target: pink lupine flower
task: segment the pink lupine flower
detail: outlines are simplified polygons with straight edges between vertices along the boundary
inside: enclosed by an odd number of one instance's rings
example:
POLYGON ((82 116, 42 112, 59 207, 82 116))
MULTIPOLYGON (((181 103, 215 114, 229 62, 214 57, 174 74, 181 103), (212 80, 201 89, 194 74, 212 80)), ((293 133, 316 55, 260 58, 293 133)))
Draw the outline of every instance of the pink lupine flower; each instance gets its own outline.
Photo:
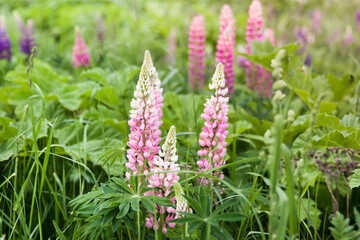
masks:
POLYGON ((75 41, 73 49, 73 53, 72 62, 74 68, 77 68, 81 66, 86 66, 87 68, 90 64, 90 55, 89 50, 84 40, 78 27, 75 27, 75 41))
POLYGON ((190 27, 188 48, 189 46, 189 81, 191 85, 193 90, 203 88, 204 84, 204 80, 205 58, 205 29, 204 18, 202 15, 198 15, 193 18, 190 27))
POLYGON ((234 89, 233 90, 234 82, 234 70, 233 66, 234 64, 235 30, 235 20, 230 6, 226 4, 221 8, 220 19, 220 32, 217 43, 216 62, 219 63, 221 62, 224 66, 225 80, 225 85, 230 93, 233 93, 234 89))
POLYGON ((233 93, 234 89, 233 90, 234 82, 234 45, 235 47, 234 32, 229 24, 229 26, 221 33, 220 33, 217 44, 216 61, 217 63, 221 63, 224 65, 225 81, 225 85, 228 89, 230 93, 233 93))
POLYGON ((222 8, 220 14, 219 19, 220 17, 220 34, 225 31, 228 26, 230 26, 231 32, 234 35, 230 37, 235 37, 235 21, 231 7, 227 4, 225 4, 222 8))
POLYGON ((266 28, 264 32, 264 39, 270 40, 269 41, 272 45, 273 46, 275 47, 275 34, 273 29, 271 28, 266 28))
POLYGON ((169 34, 167 38, 168 54, 166 57, 166 61, 168 61, 171 65, 175 65, 176 59, 177 43, 177 34, 175 29, 171 29, 169 34))
MULTIPOLYGON (((171 126, 164 144, 162 146, 162 151, 159 151, 159 158, 155 160, 155 166, 150 169, 149 187, 156 187, 160 190, 151 192, 151 194, 155 194, 162 197, 167 197, 174 182, 179 180, 177 173, 180 169, 178 164, 176 164, 178 157, 176 154, 176 130, 174 126, 171 126)), ((169 222, 174 218, 175 210, 173 207, 161 207, 157 209, 160 214, 165 214, 166 209, 167 216, 164 223, 162 227, 162 231, 165 235, 167 233, 166 224, 170 227, 175 227, 175 224, 169 222)), ((154 216, 150 213, 150 217, 146 219, 146 226, 149 228, 153 227, 156 231, 160 222, 159 220, 155 221, 154 216)), ((177 197, 174 197, 169 200, 175 201, 177 197)))
POLYGON ((161 109, 163 105, 162 88, 160 88, 160 80, 157 74, 156 69, 153 64, 149 51, 146 51, 138 82, 134 94, 135 98, 131 102, 130 119, 128 123, 130 126, 130 131, 128 145, 130 148, 127 152, 128 163, 124 165, 130 170, 125 174, 129 178, 131 173, 134 174, 140 172, 146 175, 150 168, 155 168, 155 161, 158 157, 157 155, 160 149, 159 145, 160 141, 161 130, 159 128, 162 124, 161 119, 162 113, 161 109))
MULTIPOLYGON (((228 90, 225 85, 224 67, 222 63, 218 63, 209 88, 215 90, 215 96, 211 96, 211 98, 206 100, 204 112, 200 115, 205 121, 200 137, 199 143, 201 147, 197 154, 202 158, 197 163, 199 172, 205 171, 211 168, 220 166, 225 164, 225 159, 227 142, 225 141, 228 134, 227 127, 228 129, 228 119, 227 115, 229 111, 227 103, 230 98, 226 97, 228 90)), ((208 184, 210 180, 204 178, 200 178, 200 183, 208 184)), ((213 174, 223 177, 223 173, 216 172, 213 174)))
POLYGON ((349 45, 353 43, 354 41, 354 39, 352 30, 351 26, 347 26, 346 29, 345 35, 344 36, 343 41, 345 45, 349 45))
POLYGON ((312 30, 314 34, 318 34, 320 30, 322 19, 322 15, 320 10, 315 10, 312 15, 312 30))
MULTIPOLYGON (((250 61, 247 61, 246 68, 246 76, 247 87, 258 92, 259 96, 271 97, 271 91, 272 81, 270 72, 265 69, 259 65, 251 63, 250 61)), ((260 0, 253 0, 249 8, 249 17, 247 21, 248 22, 246 34, 246 42, 247 42, 246 46, 248 54, 252 54, 251 47, 250 43, 255 40, 262 41, 265 39, 262 30, 263 25, 262 6, 260 0)))

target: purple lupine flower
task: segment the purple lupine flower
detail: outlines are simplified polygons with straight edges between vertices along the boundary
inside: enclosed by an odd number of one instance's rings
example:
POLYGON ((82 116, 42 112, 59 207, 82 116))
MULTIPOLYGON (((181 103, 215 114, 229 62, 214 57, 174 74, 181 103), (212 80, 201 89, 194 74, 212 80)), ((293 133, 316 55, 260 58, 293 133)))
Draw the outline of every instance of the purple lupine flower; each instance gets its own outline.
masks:
POLYGON ((35 42, 34 33, 34 25, 32 20, 30 19, 28 20, 26 25, 25 25, 23 20, 20 15, 16 12, 14 12, 14 17, 19 29, 20 33, 20 38, 19 43, 21 52, 26 53, 24 54, 30 55, 34 46, 36 46, 35 42))
MULTIPOLYGON (((301 46, 301 52, 304 54, 309 43, 311 43, 312 39, 311 34, 306 27, 302 27, 298 29, 297 34, 297 40, 298 42, 301 46)), ((310 66, 312 61, 311 54, 309 53, 307 53, 306 60, 305 58, 304 64, 308 66, 310 66)))
POLYGON ((356 21, 357 31, 360 32, 360 9, 358 9, 356 13, 356 21))
POLYGON ((6 59, 10 60, 11 58, 11 45, 10 40, 7 33, 6 29, 5 18, 4 16, 1 16, 0 23, 0 59, 6 59))
POLYGON ((96 32, 97 38, 101 49, 103 47, 105 36, 106 29, 103 23, 103 20, 100 14, 98 17, 98 19, 96 27, 96 32))

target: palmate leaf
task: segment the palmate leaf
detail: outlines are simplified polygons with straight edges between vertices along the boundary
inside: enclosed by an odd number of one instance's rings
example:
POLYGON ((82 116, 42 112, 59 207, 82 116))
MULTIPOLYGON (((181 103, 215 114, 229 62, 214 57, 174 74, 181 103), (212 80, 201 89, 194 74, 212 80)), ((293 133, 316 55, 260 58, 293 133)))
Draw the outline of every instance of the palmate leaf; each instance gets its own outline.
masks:
POLYGON ((232 199, 227 200, 223 202, 217 207, 216 208, 213 212, 213 214, 217 214, 222 211, 226 209, 234 204, 238 201, 236 198, 232 198, 232 199))

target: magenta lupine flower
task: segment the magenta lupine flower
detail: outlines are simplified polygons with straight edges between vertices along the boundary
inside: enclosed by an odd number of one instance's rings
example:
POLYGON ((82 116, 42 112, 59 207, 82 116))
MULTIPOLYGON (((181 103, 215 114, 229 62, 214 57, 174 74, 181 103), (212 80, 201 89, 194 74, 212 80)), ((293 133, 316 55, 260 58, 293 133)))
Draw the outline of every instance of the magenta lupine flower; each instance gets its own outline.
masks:
MULTIPOLYGON (((271 73, 259 65, 251 63, 250 61, 247 61, 246 66, 246 76, 247 87, 258 92, 259 96, 271 97, 271 88, 273 80, 271 78, 271 73)), ((246 34, 246 42, 247 42, 246 46, 248 54, 252 54, 251 47, 250 43, 255 40, 264 41, 264 36, 262 30, 263 25, 262 6, 260 0, 253 0, 249 8, 249 16, 247 22, 248 22, 246 34)))
POLYGON ((7 33, 5 21, 5 17, 3 16, 1 16, 0 21, 0 59, 6 59, 10 60, 11 58, 11 45, 10 40, 7 33))
POLYGON ((275 47, 275 34, 273 29, 271 28, 266 28, 264 32, 264 39, 270 40, 269 41, 272 45, 273 46, 275 47))
POLYGON ((189 51, 189 81, 191 85, 193 90, 203 88, 204 84, 204 80, 205 58, 205 29, 204 18, 202 15, 198 15, 193 18, 190 26, 189 35, 189 41, 188 45, 189 51))
POLYGON ((26 26, 24 23, 20 15, 16 12, 14 12, 14 17, 20 32, 20 38, 19 43, 21 52, 30 55, 34 46, 36 46, 35 42, 34 33, 34 25, 32 20, 28 20, 26 26))
POLYGON ((130 174, 143 173, 146 175, 150 169, 155 167, 155 162, 158 158, 159 147, 161 131, 159 128, 162 124, 161 119, 162 113, 161 109, 163 105, 162 88, 160 88, 160 80, 157 74, 156 69, 153 64, 149 51, 146 51, 138 82, 134 93, 135 99, 132 99, 131 104, 130 119, 128 123, 130 126, 130 131, 128 145, 130 148, 127 152, 127 156, 128 162, 125 166, 130 170, 125 174, 130 179, 130 174))
MULTIPOLYGON (((154 187, 159 188, 159 190, 151 193, 163 197, 167 197, 171 191, 170 189, 173 185, 174 181, 178 181, 179 177, 177 173, 180 169, 178 164, 175 162, 179 159, 176 153, 176 130, 174 126, 171 126, 164 144, 162 146, 162 151, 159 151, 159 158, 155 160, 155 167, 151 168, 149 175, 151 174, 148 180, 149 184, 149 187, 154 187)), ((172 207, 161 207, 157 209, 160 214, 165 214, 165 209, 167 214, 162 227, 162 231, 165 235, 167 232, 166 225, 170 227, 175 227, 175 223, 168 222, 175 217, 175 209, 172 207)), ((146 219, 146 226, 149 228, 154 228, 154 230, 157 230, 160 223, 160 218, 155 222, 154 216, 150 213, 150 217, 146 219)), ((175 205, 176 196, 169 200, 173 200, 175 205)))
POLYGON ((75 41, 73 49, 73 53, 72 62, 74 68, 78 68, 79 67, 84 66, 88 67, 90 64, 90 53, 88 48, 84 40, 78 27, 75 27, 75 41))
MULTIPOLYGON (((227 103, 229 99, 227 96, 228 90, 225 85, 224 67, 222 63, 218 63, 209 88, 215 90, 215 96, 211 96, 211 98, 206 100, 204 112, 200 116, 205 120, 200 137, 199 143, 201 147, 197 154, 202 158, 197 162, 199 173, 212 168, 226 164, 225 159, 227 142, 225 141, 228 134, 227 128, 228 128, 228 119, 227 115, 229 111, 227 103)), ((199 178, 199 182, 205 184, 209 184, 211 180, 204 178, 199 178)), ((223 174, 218 172, 213 173, 223 179, 223 174)))
POLYGON ((356 16, 355 17, 356 21, 357 31, 360 32, 360 10, 359 8, 356 12, 356 16))

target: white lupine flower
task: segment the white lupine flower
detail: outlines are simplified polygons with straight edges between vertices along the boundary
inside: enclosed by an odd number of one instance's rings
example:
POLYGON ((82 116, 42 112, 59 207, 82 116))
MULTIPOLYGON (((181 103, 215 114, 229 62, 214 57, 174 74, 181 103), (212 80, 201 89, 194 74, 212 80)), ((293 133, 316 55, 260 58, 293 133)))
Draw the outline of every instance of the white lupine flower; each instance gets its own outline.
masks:
POLYGON ((280 101, 284 99, 286 95, 281 92, 283 91, 277 90, 275 93, 274 98, 273 96, 273 101, 276 102, 280 101))
POLYGON ((212 83, 208 85, 210 89, 220 90, 220 89, 225 87, 224 67, 222 63, 218 63, 216 69, 216 70, 212 78, 212 83))
POLYGON ((284 80, 278 80, 277 82, 276 80, 272 87, 274 91, 275 90, 279 90, 287 86, 287 85, 284 80))
POLYGON ((289 122, 293 122, 295 118, 295 112, 293 110, 289 110, 288 112, 288 116, 287 121, 289 122))

